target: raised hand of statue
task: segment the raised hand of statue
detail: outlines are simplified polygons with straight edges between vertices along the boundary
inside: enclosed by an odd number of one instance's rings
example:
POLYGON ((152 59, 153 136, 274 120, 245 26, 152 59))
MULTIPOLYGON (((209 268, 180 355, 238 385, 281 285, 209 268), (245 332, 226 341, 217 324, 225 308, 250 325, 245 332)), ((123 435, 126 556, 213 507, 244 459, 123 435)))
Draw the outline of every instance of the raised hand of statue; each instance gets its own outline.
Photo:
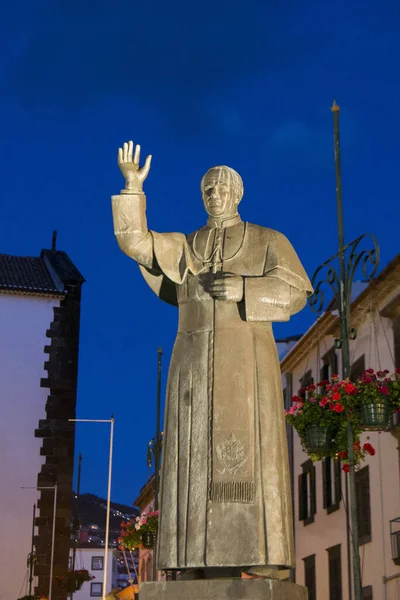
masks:
POLYGON ((124 143, 123 147, 118 149, 118 165, 125 179, 125 188, 121 193, 142 193, 143 182, 147 178, 150 168, 152 156, 151 155, 147 156, 143 167, 139 169, 140 155, 140 145, 136 145, 135 150, 132 140, 127 143, 124 143))
POLYGON ((243 298, 244 285, 242 276, 226 273, 220 273, 222 274, 217 274, 215 278, 209 286, 209 292, 214 299, 221 300, 235 302, 240 302, 243 298))

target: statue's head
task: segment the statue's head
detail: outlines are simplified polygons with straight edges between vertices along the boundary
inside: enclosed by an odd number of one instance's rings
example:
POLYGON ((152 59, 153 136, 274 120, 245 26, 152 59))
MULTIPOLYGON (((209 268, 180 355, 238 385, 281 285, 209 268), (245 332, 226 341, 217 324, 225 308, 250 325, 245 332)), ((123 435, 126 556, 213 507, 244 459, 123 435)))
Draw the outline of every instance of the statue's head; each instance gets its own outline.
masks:
POLYGON ((201 189, 204 206, 208 214, 213 217, 221 217, 228 218, 237 214, 237 207, 242 198, 244 190, 242 180, 239 174, 231 168, 226 166, 217 166, 209 169, 202 179, 201 184, 201 189))

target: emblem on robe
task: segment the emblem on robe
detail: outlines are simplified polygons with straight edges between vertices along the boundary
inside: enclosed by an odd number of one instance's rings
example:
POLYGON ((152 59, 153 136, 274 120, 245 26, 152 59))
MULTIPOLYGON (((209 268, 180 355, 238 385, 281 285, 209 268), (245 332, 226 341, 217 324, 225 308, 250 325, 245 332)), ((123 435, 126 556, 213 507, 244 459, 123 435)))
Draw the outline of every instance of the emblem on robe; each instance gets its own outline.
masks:
POLYGON ((245 447, 236 437, 232 432, 229 436, 225 436, 216 447, 216 453, 219 460, 223 466, 223 470, 217 470, 221 475, 226 471, 231 475, 235 475, 238 470, 244 465, 248 458, 245 447))

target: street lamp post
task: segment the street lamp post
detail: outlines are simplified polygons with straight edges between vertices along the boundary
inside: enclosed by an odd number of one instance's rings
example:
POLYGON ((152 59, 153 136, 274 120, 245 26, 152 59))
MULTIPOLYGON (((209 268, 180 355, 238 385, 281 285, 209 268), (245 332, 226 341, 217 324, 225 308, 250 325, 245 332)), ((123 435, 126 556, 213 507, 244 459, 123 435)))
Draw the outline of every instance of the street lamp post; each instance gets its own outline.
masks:
MULTIPOLYGON (((154 459, 154 509, 156 512, 159 508, 159 489, 161 457, 162 441, 161 424, 161 386, 162 364, 162 348, 159 346, 158 351, 157 387, 156 410, 156 433, 154 438, 149 443, 147 460, 149 469, 151 468, 152 460, 152 455, 154 459)), ((157 577, 156 558, 156 547, 153 550, 153 579, 155 582, 157 577)))
MULTIPOLYGON (((350 359, 350 339, 356 339, 356 331, 350 328, 350 310, 352 286, 357 269, 361 266, 364 282, 372 279, 376 273, 379 265, 379 247, 375 236, 364 234, 348 244, 344 244, 344 233, 340 155, 339 108, 335 101, 332 108, 334 124, 334 145, 336 180, 336 190, 338 225, 338 253, 331 257, 316 269, 312 278, 314 293, 309 302, 313 312, 321 313, 328 308, 323 289, 324 284, 328 284, 331 290, 330 301, 334 298, 339 315, 340 329, 340 338, 335 341, 336 347, 342 351, 342 373, 343 379, 349 377, 351 368, 350 359), (372 243, 372 249, 363 249, 363 243, 369 239, 372 243)), ((361 600, 362 586, 359 553, 359 543, 357 517, 354 454, 354 435, 349 421, 347 427, 348 452, 349 466, 350 524, 350 533, 353 550, 353 578, 354 600, 361 600)))
POLYGON ((106 595, 108 556, 109 534, 110 511, 111 497, 112 464, 113 452, 114 418, 113 414, 110 419, 103 420, 89 419, 69 419, 70 422, 104 423, 110 423, 110 432, 109 455, 108 482, 107 500, 106 519, 105 542, 104 567, 104 572, 102 596, 102 600, 105 600, 106 595))
POLYGON ((48 596, 48 600, 51 600, 52 596, 53 571, 54 563, 55 538, 56 520, 57 496, 58 487, 56 483, 54 486, 42 486, 38 487, 34 486, 25 486, 20 489, 50 490, 54 490, 53 512, 52 527, 51 551, 50 558, 49 588, 48 596))

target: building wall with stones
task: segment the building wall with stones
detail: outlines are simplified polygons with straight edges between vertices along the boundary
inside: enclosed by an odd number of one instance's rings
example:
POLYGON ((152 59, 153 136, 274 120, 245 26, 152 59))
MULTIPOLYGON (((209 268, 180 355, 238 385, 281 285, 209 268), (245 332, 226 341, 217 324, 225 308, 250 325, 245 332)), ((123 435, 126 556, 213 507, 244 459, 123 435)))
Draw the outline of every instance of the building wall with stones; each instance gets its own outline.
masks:
MULTIPOLYGON (((7 396, 10 400, 7 411, 12 415, 9 421, 2 420, 2 424, 13 444, 3 453, 9 458, 3 466, 4 476, 14 486, 36 486, 38 490, 19 490, 27 495, 26 505, 20 510, 17 503, 8 503, 10 522, 19 524, 18 534, 8 529, 2 547, 8 555, 10 544, 19 543, 14 555, 19 557, 12 567, 13 579, 19 581, 26 573, 26 551, 21 548, 22 531, 29 540, 32 534, 32 506, 35 501, 37 506, 34 534, 34 579, 32 591, 35 595, 48 595, 49 591, 55 488, 57 486, 52 599, 63 600, 67 596, 56 580, 68 570, 72 508, 72 490, 75 426, 67 420, 75 417, 77 386, 81 288, 84 279, 64 251, 56 250, 54 237, 52 250, 42 250, 40 257, 19 257, 0 254, 0 299, 5 307, 1 312, 0 350, 7 356, 3 368, 7 371, 4 380, 8 382, 7 396), (14 405, 18 416, 14 417, 14 405), (8 347, 13 348, 13 352, 8 352, 8 347)), ((29 589, 20 584, 19 590, 5 594, 7 598, 17 598, 29 589)))

